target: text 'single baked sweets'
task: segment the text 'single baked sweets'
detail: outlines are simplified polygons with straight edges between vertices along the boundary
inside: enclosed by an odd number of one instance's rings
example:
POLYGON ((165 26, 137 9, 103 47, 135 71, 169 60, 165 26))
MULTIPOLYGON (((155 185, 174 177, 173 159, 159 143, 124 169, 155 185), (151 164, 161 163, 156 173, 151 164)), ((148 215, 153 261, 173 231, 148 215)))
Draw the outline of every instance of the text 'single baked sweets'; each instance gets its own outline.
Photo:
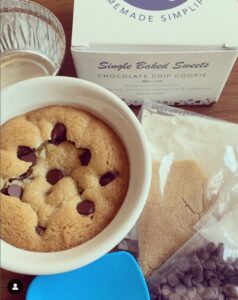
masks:
POLYGON ((17 247, 35 251, 58 251, 79 245, 94 237, 110 223, 122 205, 127 192, 129 181, 129 163, 126 151, 119 137, 105 123, 85 112, 72 107, 52 106, 36 110, 14 118, 10 120, 2 126, 1 131, 1 238, 7 242, 17 247))

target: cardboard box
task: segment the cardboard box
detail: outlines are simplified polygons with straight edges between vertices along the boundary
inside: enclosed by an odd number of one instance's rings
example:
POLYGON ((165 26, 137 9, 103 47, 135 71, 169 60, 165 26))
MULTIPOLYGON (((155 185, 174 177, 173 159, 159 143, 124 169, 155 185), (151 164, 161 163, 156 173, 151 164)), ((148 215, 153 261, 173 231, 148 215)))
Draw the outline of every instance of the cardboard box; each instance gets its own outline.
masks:
POLYGON ((92 81, 109 89, 130 104, 137 104, 145 102, 156 102, 168 104, 210 104, 217 101, 227 80, 238 54, 238 5, 236 0, 98 0, 75 0, 72 42, 72 53, 78 77, 92 81))

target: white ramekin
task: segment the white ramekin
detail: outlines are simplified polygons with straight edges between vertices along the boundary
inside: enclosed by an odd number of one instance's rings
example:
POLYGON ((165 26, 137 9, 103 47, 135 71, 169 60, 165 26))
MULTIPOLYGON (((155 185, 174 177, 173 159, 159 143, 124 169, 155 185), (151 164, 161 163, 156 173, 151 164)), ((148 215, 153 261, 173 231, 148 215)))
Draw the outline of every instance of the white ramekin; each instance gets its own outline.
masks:
POLYGON ((50 274, 64 272, 81 267, 97 259, 109 251, 119 243, 126 235, 135 224, 144 207, 149 190, 151 179, 151 160, 150 153, 146 138, 142 128, 139 122, 131 110, 119 98, 109 91, 95 84, 74 78, 64 77, 41 77, 17 83, 7 88, 2 91, 1 112, 1 124, 15 116, 40 107, 54 104, 75 106, 83 109, 99 117, 115 130, 124 143, 128 153, 130 164, 130 180, 128 192, 125 200, 119 212, 110 224, 99 234, 89 241, 77 247, 65 251, 45 253, 28 251, 17 248, 1 240, 1 262, 2 268, 15 272, 26 274, 50 274))

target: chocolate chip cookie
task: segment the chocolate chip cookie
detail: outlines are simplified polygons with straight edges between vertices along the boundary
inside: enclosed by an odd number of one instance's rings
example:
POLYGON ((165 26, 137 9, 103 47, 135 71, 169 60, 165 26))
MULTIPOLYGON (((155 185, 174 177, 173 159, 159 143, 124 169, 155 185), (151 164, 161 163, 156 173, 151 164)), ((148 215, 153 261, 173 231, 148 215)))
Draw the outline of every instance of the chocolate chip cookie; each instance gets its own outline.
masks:
POLYGON ((127 192, 129 181, 129 163, 126 151, 120 139, 111 128, 95 117, 81 110, 71 107, 52 106, 39 109, 11 119, 2 126, 1 133, 1 238, 7 242, 17 247, 34 251, 59 251, 80 245, 100 233, 113 219, 122 205, 127 192))

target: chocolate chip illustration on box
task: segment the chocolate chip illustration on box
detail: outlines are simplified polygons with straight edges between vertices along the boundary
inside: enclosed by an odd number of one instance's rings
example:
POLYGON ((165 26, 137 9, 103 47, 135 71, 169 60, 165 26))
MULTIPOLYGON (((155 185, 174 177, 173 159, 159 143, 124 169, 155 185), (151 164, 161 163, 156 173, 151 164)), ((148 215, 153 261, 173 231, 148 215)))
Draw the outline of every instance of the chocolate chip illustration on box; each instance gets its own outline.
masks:
POLYGON ((114 131, 99 119, 83 111, 70 107, 53 106, 36 110, 14 118, 2 125, 1 132, 1 238, 7 242, 17 247, 34 251, 58 251, 80 245, 98 234, 110 223, 120 208, 127 192, 129 180, 129 165, 126 151, 121 141, 114 131))

